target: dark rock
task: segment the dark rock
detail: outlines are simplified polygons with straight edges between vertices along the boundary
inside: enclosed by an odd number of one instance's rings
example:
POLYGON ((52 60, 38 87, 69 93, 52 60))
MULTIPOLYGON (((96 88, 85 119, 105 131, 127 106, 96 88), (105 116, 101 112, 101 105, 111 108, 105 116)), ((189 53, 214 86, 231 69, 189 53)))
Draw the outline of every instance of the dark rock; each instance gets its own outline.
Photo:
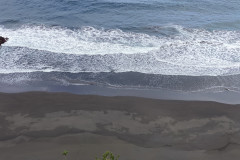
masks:
POLYGON ((0 46, 9 40, 7 39, 9 38, 3 38, 5 37, 0 36, 0 46))

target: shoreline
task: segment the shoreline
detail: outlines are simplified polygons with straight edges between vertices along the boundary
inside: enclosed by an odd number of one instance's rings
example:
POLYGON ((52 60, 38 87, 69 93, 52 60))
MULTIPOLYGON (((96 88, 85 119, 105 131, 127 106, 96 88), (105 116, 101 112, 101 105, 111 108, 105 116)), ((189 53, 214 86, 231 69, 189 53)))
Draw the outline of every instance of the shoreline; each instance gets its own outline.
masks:
POLYGON ((194 101, 209 101, 222 103, 229 104, 240 104, 240 93, 235 91, 224 89, 226 90, 218 91, 204 90, 195 92, 187 91, 182 91, 160 88, 134 88, 112 87, 97 85, 85 85, 87 84, 79 85, 66 85, 68 86, 58 85, 47 84, 43 84, 33 85, 23 85, 25 86, 16 85, 8 86, 0 88, 0 93, 14 93, 12 94, 19 93, 17 94, 28 92, 38 92, 61 93, 66 93, 80 95, 90 95, 107 96, 111 97, 120 96, 127 96, 147 98, 153 99, 166 100, 194 101))
POLYGON ((153 160, 158 159, 189 159, 223 160, 229 157, 233 160, 239 159, 240 155, 238 151, 240 148, 240 105, 233 105, 214 102, 194 101, 164 100, 124 96, 111 97, 92 95, 79 95, 67 93, 35 92, 28 92, 24 93, 0 93, 0 117, 1 121, 0 148, 0 159, 17 160, 24 160, 36 157, 40 159, 60 159, 62 150, 68 150, 71 152, 69 159, 79 159, 80 157, 86 159, 91 159, 107 150, 110 150, 117 154, 120 154, 121 159, 149 159, 153 160))

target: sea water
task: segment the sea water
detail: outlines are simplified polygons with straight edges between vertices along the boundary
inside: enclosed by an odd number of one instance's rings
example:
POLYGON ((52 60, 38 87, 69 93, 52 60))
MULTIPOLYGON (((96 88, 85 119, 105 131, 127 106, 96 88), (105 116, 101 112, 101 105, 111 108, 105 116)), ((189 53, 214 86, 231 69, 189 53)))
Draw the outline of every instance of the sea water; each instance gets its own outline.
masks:
POLYGON ((223 89, 228 88, 236 91, 240 90, 240 0, 234 0, 117 0, 20 0, 0 0, 0 36, 8 37, 9 41, 3 45, 0 51, 0 88, 9 85, 26 85, 47 84, 50 80, 52 84, 66 86, 70 85, 89 84, 122 87, 164 88, 177 90, 194 91, 219 88, 223 89))

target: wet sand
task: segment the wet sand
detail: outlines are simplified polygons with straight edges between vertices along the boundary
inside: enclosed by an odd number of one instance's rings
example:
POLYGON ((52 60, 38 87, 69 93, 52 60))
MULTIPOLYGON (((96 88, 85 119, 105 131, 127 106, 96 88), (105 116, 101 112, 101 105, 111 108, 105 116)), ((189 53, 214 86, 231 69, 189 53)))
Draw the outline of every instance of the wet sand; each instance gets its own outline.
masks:
POLYGON ((77 95, 66 93, 33 92, 12 94, 0 93, 0 159, 15 160, 58 160, 63 158, 61 154, 62 150, 69 150, 69 160, 76 159, 94 159, 105 151, 110 150, 119 155, 121 160, 140 159, 157 160, 161 159, 170 160, 216 160, 238 160, 240 157, 240 105, 233 105, 214 102, 161 100, 132 97, 110 97, 86 95, 77 95))

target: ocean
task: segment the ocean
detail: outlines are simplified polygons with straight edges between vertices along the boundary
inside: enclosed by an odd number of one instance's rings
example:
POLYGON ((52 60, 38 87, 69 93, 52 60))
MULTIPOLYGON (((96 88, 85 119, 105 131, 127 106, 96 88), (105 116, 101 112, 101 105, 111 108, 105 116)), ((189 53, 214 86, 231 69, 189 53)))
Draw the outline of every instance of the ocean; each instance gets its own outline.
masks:
MULTIPOLYGON (((232 91, 238 93, 240 88, 240 0, 234 0, 117 0, 20 0, 0 0, 0 36, 8 37, 9 41, 0 48, 0 92, 37 91, 66 91, 62 87, 70 87, 72 91, 74 87, 85 86, 100 86, 105 88, 163 89, 175 91, 194 92, 204 91, 219 92, 232 91)), ((89 93, 93 94, 98 92, 88 92, 81 88, 81 91, 73 91, 77 93, 89 93)))

